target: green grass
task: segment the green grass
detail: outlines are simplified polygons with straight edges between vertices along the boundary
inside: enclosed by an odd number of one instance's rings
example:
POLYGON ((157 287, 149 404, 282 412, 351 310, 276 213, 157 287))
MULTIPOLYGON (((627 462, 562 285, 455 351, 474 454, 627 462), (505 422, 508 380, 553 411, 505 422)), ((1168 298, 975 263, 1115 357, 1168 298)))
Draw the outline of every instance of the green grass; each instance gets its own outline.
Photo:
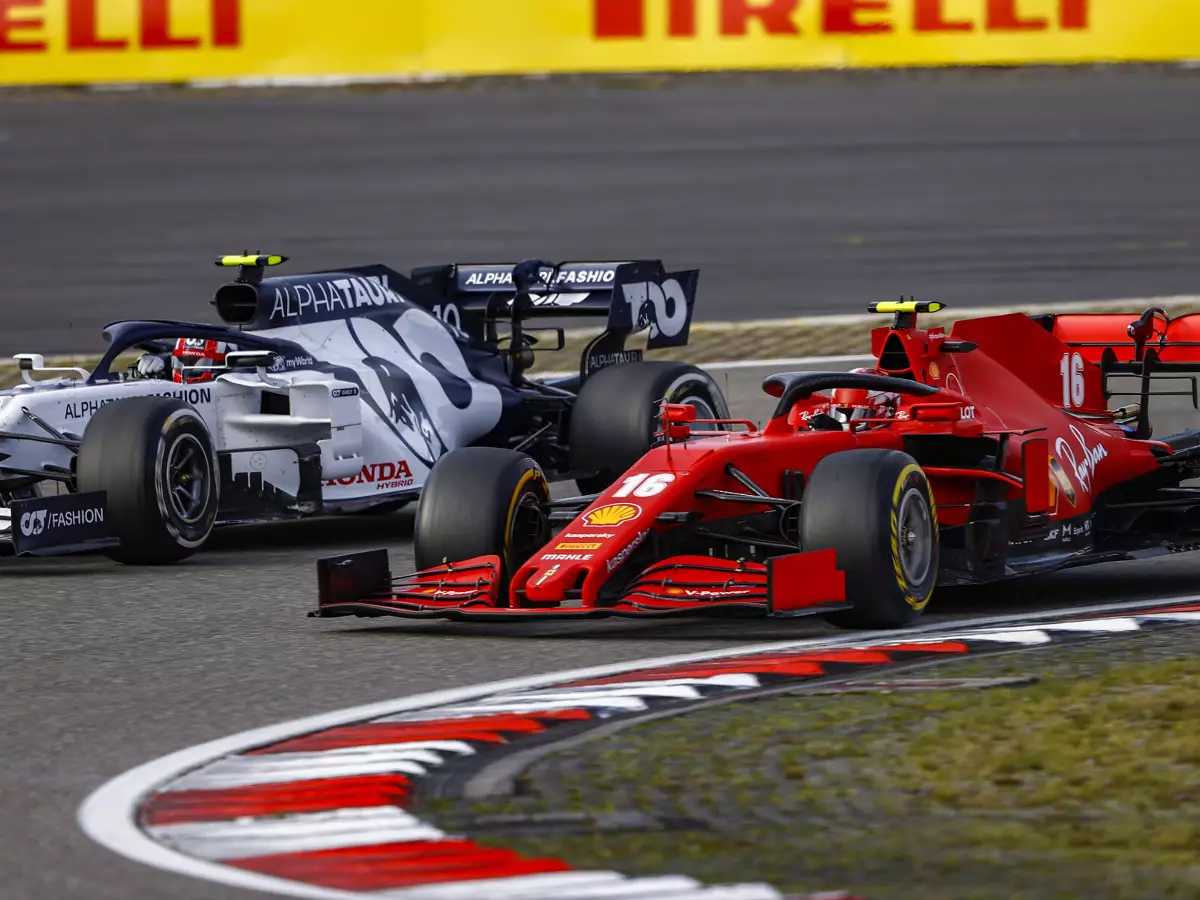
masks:
POLYGON ((788 697, 738 704, 636 727, 607 740, 549 757, 522 778, 517 796, 469 806, 440 800, 426 809, 435 819, 461 820, 463 814, 636 810, 656 816, 689 817, 706 824, 696 830, 476 836, 528 853, 559 855, 578 867, 615 867, 632 874, 681 872, 713 882, 766 880, 788 891, 852 889, 869 898, 1200 897, 1200 640, 1178 632, 938 666, 937 678, 1037 673, 1040 680, 1031 686, 970 691, 902 692, 788 697))

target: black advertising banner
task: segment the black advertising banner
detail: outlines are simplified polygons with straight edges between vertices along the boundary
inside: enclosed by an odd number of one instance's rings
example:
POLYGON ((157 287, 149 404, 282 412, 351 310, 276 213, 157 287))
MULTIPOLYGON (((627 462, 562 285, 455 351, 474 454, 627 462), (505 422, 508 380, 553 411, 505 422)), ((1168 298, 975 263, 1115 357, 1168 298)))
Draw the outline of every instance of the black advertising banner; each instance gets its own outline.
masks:
POLYGON ((49 554, 96 548, 110 544, 109 533, 105 520, 106 493, 102 492, 88 492, 14 501, 11 506, 11 535, 16 554, 49 554))

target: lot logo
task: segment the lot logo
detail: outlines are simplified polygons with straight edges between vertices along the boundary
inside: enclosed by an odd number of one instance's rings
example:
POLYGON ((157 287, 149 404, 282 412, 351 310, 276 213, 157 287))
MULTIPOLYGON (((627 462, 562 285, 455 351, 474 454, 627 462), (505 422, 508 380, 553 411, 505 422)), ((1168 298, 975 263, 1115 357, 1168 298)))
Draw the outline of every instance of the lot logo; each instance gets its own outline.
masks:
POLYGON ((125 52, 140 50, 197 50, 205 47, 234 48, 241 46, 241 0, 187 0, 188 7, 207 6, 208 32, 206 36, 183 34, 172 27, 172 13, 181 11, 186 4, 181 0, 34 0, 0 1, 0 53, 41 53, 62 48, 70 53, 125 52), (127 6, 136 9, 137 34, 123 33, 104 27, 109 17, 127 20, 127 6), (57 27, 51 32, 48 21, 65 21, 64 44, 57 42, 57 27), (25 8, 22 16, 5 15, 13 7, 25 8))
POLYGON ((20 525, 23 534, 28 537, 32 537, 43 533, 45 529, 45 524, 48 510, 42 509, 32 512, 23 514, 21 518, 20 525))
POLYGON ((1034 0, 971 0, 970 4, 958 2, 952 18, 949 0, 912 0, 912 20, 904 21, 886 0, 593 0, 593 36, 600 39, 645 38, 650 34, 664 34, 672 38, 697 38, 703 24, 715 19, 717 34, 722 37, 741 37, 753 35, 804 37, 807 31, 797 21, 800 15, 812 10, 817 33, 824 35, 859 34, 885 34, 908 29, 918 33, 1023 32, 1046 32, 1054 30, 1083 30, 1088 29, 1090 0, 1058 0, 1057 16, 1033 14, 1034 0), (648 9, 654 20, 647 26, 648 9), (957 11, 974 6, 970 13, 957 11), (665 22, 660 17, 665 5, 665 22))
POLYGON ((634 519, 641 515, 641 507, 635 504, 611 504, 596 509, 583 515, 583 523, 589 527, 611 527, 634 519))

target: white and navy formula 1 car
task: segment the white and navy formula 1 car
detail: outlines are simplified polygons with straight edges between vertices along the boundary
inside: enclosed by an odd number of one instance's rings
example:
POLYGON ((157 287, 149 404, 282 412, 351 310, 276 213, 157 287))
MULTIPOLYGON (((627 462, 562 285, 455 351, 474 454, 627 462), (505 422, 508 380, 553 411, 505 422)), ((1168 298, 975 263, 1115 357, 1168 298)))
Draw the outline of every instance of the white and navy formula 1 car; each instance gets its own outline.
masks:
MULTIPOLYGON (((107 351, 93 370, 49 368, 38 354, 18 355, 25 384, 0 395, 0 547, 25 555, 103 548, 122 563, 159 564, 186 558, 205 543, 214 526, 401 507, 418 496, 435 461, 452 449, 472 445, 514 448, 533 456, 552 478, 576 480, 585 493, 601 490, 645 452, 653 441, 655 415, 662 400, 696 405, 699 419, 728 416, 725 399, 709 375, 686 363, 641 361, 641 351, 625 349, 628 335, 648 328, 648 348, 686 345, 699 272, 667 273, 660 261, 549 264, 535 259, 515 265, 446 265, 417 269, 410 278, 381 265, 266 278, 284 256, 222 257, 217 264, 238 267, 237 280, 218 289, 213 303, 224 325, 128 320, 107 326, 107 351), (577 375, 544 381, 526 377, 541 344, 526 323, 555 316, 604 316, 608 325, 584 350, 577 375), (127 371, 115 371, 119 356, 141 353, 127 371)), ((562 328, 540 328, 555 337, 548 349, 563 347, 562 328)))

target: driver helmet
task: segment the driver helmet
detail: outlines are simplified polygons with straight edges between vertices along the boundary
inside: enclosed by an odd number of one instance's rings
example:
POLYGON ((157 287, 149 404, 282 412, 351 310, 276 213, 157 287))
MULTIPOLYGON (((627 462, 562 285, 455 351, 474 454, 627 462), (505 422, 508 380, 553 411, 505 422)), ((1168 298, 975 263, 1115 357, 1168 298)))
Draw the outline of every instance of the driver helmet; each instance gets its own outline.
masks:
POLYGON ((200 338, 179 338, 172 356, 172 378, 175 383, 193 383, 211 381, 215 376, 210 372, 195 372, 194 367, 211 367, 224 365, 228 351, 228 344, 220 341, 200 338), (184 371, 190 368, 194 371, 184 371))
MULTIPOLYGON (((889 419, 895 417, 901 396, 894 392, 856 388, 837 388, 832 393, 828 414, 850 429, 854 428, 853 421, 860 419, 889 419)), ((886 375, 881 370, 870 368, 859 368, 851 371, 855 374, 886 375)))

